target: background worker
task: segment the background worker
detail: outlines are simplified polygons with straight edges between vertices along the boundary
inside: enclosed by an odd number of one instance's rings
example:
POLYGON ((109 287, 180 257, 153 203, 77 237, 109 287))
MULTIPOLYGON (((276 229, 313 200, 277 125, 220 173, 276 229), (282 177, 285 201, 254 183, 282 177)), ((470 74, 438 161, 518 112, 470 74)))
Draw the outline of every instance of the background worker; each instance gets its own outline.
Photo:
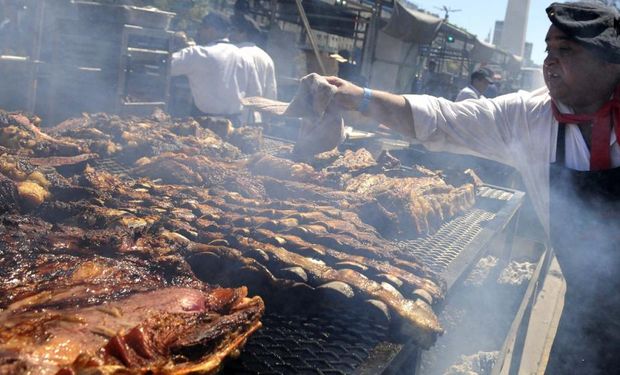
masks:
POLYGON ((230 24, 228 18, 216 12, 212 12, 203 18, 195 39, 197 45, 185 48, 173 54, 171 61, 171 76, 183 75, 187 76, 195 106, 194 115, 203 115, 227 117, 235 124, 240 124, 241 99, 246 96, 253 96, 260 91, 259 82, 256 68, 250 60, 242 54, 239 48, 230 42, 228 36, 230 29, 230 24))
POLYGON ((492 77, 492 73, 486 69, 482 68, 473 72, 470 77, 470 83, 459 92, 455 100, 456 101, 462 101, 468 99, 475 99, 484 98, 483 93, 488 89, 489 85, 493 83, 492 77))

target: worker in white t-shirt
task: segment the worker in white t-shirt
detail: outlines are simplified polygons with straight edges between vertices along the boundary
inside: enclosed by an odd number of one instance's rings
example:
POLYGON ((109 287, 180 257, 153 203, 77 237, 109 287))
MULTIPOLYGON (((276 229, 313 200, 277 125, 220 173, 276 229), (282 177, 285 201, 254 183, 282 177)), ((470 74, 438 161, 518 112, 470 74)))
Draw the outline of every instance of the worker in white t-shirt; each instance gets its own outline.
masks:
POLYGON ((231 42, 235 43, 245 55, 251 57, 256 68, 260 85, 260 93, 256 96, 260 96, 271 99, 277 99, 277 86, 274 61, 266 51, 262 49, 259 45, 262 41, 262 31, 255 21, 248 17, 243 15, 238 15, 231 18, 232 26, 232 30, 230 36, 231 42))
POLYGON ((238 47, 231 43, 227 36, 230 30, 230 23, 227 17, 211 11, 203 20, 196 36, 196 46, 187 47, 172 55, 171 66, 171 76, 187 75, 194 102, 198 114, 228 117, 234 123, 239 123, 239 118, 242 108, 241 99, 246 96, 254 96, 260 91, 256 69, 251 60, 244 56, 238 47))

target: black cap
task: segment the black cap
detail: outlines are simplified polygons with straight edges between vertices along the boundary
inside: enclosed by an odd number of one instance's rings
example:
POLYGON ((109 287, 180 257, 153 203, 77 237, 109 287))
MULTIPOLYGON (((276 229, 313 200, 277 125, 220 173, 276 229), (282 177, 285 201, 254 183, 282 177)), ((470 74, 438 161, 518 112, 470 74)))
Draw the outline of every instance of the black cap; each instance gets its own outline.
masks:
POLYGON ((476 79, 483 79, 490 83, 493 83, 493 73, 488 69, 484 68, 480 68, 472 73, 471 75, 471 79, 472 81, 476 79))
POLYGON ((573 40, 589 49, 608 62, 616 63, 620 63, 620 16, 616 9, 610 6, 595 2, 575 2, 573 3, 552 3, 546 10, 548 16, 553 25, 569 36, 573 40))

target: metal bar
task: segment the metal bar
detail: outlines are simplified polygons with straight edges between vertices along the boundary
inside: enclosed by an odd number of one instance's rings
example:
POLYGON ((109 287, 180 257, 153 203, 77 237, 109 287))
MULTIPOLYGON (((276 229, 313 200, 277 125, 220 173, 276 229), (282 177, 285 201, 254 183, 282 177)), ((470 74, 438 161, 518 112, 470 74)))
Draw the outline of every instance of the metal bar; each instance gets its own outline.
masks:
POLYGON ((27 109, 30 113, 34 113, 36 104, 36 99, 38 88, 38 78, 40 53, 41 49, 41 44, 45 7, 46 1, 39 1, 36 6, 35 11, 35 29, 33 43, 29 61, 29 74, 28 83, 29 85, 27 97, 27 109))
POLYGON ((326 70, 319 52, 318 47, 308 20, 305 11, 301 2, 301 0, 296 0, 296 4, 301 18, 309 39, 316 58, 318 63, 321 70, 321 75, 326 75, 326 70))
POLYGON ((513 193, 512 197, 508 200, 504 206, 476 237, 449 265, 441 275, 445 280, 449 290, 466 275, 467 270, 473 267, 482 254, 482 250, 489 244, 494 237, 502 232, 511 221, 516 214, 523 201, 524 193, 522 192, 497 187, 489 185, 484 185, 491 188, 506 191, 513 193))

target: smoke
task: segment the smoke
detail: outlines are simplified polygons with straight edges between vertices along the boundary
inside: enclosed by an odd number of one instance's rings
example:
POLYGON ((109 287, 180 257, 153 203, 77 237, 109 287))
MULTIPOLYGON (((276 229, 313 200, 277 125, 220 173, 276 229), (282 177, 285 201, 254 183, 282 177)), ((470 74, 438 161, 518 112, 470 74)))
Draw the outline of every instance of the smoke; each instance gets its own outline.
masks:
POLYGON ((588 174, 562 169, 551 174, 552 193, 551 198, 551 237, 558 260, 567 284, 565 305, 559 330, 551 356, 550 368, 560 372, 605 373, 617 369, 620 362, 609 353, 617 353, 620 348, 620 333, 617 322, 617 317, 620 310, 620 299, 617 292, 620 282, 618 275, 620 260, 618 253, 620 246, 620 221, 618 217, 620 190, 617 171, 608 171, 603 174, 589 172, 588 174))
MULTIPOLYGON (((516 263, 512 262, 507 265, 498 256, 502 248, 498 246, 490 250, 494 255, 486 256, 480 260, 462 284, 457 284, 451 291, 439 316, 440 321, 446 332, 429 351, 423 353, 420 374, 429 375, 460 374, 475 375, 489 374, 495 365, 498 355, 502 348, 531 276, 530 272, 520 272, 518 277, 510 277, 511 283, 505 282, 507 274, 517 268, 516 263)), ((524 260, 523 264, 533 264, 524 260)))

